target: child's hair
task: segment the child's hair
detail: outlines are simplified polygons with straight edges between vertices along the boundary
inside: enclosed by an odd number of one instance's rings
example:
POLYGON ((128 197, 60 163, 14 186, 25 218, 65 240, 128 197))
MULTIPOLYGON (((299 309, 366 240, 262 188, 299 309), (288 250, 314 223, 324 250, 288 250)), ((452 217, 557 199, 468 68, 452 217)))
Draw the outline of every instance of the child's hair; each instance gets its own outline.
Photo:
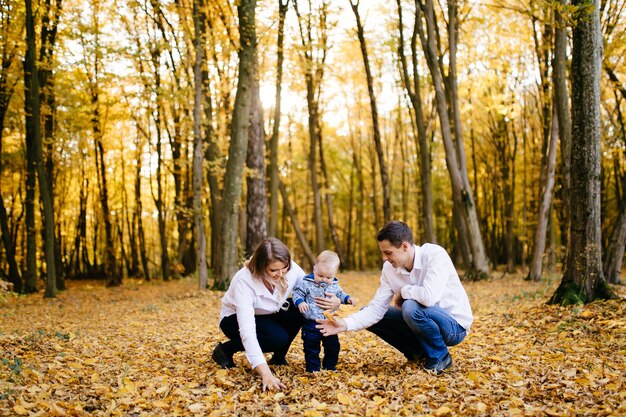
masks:
POLYGON ((388 240, 392 246, 399 248, 404 241, 411 245, 413 244, 413 237, 412 232, 409 226, 405 223, 401 221, 390 221, 385 224, 378 234, 377 239, 380 242, 384 240, 388 240))
POLYGON ((321 264, 325 266, 334 271, 338 271, 340 264, 340 260, 337 254, 334 251, 326 250, 320 253, 317 257, 316 262, 316 266, 321 264))
MULTIPOLYGON (((255 249, 251 257, 245 262, 245 266, 249 269, 253 277, 264 280, 266 267, 271 263, 277 261, 282 261, 287 267, 288 272, 291 267, 291 258, 290 251, 284 243, 278 239, 273 237, 268 237, 260 242, 255 249)), ((284 274, 279 284, 282 295, 286 290, 288 285, 284 274)))

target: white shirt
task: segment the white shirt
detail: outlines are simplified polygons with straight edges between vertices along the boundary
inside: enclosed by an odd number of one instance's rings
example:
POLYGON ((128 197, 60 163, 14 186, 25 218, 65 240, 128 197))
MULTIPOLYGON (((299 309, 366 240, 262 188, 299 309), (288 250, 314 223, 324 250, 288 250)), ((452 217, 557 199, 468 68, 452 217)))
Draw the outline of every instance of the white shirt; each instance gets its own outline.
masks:
POLYGON ((288 297, 296 283, 300 281, 305 274, 303 270, 292 260, 291 267, 286 276, 288 287, 284 294, 280 295, 278 288, 272 293, 268 290, 260 279, 254 278, 248 268, 244 267, 237 272, 232 279, 229 287, 222 299, 222 306, 219 319, 236 314, 240 335, 245 351, 246 356, 252 367, 255 368, 266 361, 256 336, 256 326, 255 315, 267 315, 277 313, 288 297))
POLYGON ((358 312, 351 315, 345 319, 347 330, 357 330, 369 327, 382 319, 394 295, 400 292, 404 299, 412 299, 427 307, 436 305, 447 311, 468 333, 473 320, 473 316, 467 295, 461 283, 457 272, 447 252, 440 246, 433 244, 425 244, 421 246, 415 246, 414 265, 410 272, 403 267, 394 268, 391 263, 385 262, 382 269, 379 288, 368 306, 358 312))

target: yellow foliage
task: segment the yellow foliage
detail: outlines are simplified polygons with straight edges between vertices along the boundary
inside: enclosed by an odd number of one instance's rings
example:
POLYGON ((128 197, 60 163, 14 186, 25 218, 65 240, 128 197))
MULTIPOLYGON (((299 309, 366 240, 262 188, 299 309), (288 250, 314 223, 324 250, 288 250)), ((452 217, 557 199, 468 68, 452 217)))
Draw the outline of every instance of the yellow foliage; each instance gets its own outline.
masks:
MULTIPOLYGON (((545 305, 545 299, 515 297, 521 293, 552 293, 544 284, 524 281, 521 276, 466 284, 476 319, 466 340, 451 349, 454 365, 452 370, 440 376, 431 375, 367 331, 340 334, 342 347, 337 372, 305 373, 302 343, 297 337, 287 357, 290 366, 273 367, 274 374, 288 386, 285 390, 262 393, 260 380, 241 353, 235 356, 236 369, 219 369, 210 357, 216 342, 226 340, 217 325, 221 293, 198 293, 192 280, 145 284, 138 290, 127 287, 108 289, 92 284, 68 282, 71 287, 50 304, 37 295, 16 297, 0 304, 0 415, 88 416, 92 415, 207 416, 255 415, 282 416, 515 416, 626 415, 626 341, 624 335, 625 302, 616 300, 591 304, 580 310, 545 305)), ((343 273, 342 287, 366 303, 378 286, 378 273, 343 273)), ((342 306, 340 317, 351 313, 350 307, 342 306)))

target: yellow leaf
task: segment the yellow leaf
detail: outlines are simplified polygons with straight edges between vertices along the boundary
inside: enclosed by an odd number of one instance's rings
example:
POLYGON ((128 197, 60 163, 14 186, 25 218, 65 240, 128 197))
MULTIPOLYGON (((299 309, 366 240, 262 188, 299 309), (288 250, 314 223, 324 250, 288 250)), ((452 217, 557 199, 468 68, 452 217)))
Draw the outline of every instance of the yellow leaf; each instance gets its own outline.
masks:
POLYGON ((15 405, 13 408, 14 412, 15 412, 19 415, 28 415, 28 410, 22 406, 20 405, 15 405))
POLYGON ((486 412, 488 407, 487 406, 485 403, 481 402, 478 403, 474 405, 475 410, 481 413, 482 413, 486 412))
POLYGON ((372 399, 375 406, 379 406, 384 403, 385 403, 386 399, 377 395, 372 398, 374 399, 372 399))
POLYGON ((275 401, 278 401, 284 398, 285 396, 285 394, 281 392, 277 393, 273 397, 275 401))
POLYGON ((324 413, 320 412, 322 411, 314 410, 306 410, 303 415, 306 417, 324 417, 324 413))
POLYGON ((228 375, 228 371, 225 369, 221 369, 217 371, 216 370, 215 375, 217 377, 226 377, 228 375))
POLYGON ((52 415, 59 417, 63 417, 67 415, 64 409, 61 408, 53 402, 51 403, 50 404, 50 411, 52 415))
POLYGON ((169 406, 169 404, 162 400, 157 400, 150 403, 156 407, 161 408, 168 408, 169 406))
POLYGON ((206 410, 206 406, 204 404, 200 403, 195 403, 193 404, 192 404, 188 407, 191 412, 194 413, 201 413, 205 411, 206 410))
POLYGON ((442 406, 434 412, 435 416, 445 416, 451 414, 452 410, 448 407, 446 406, 442 406))
POLYGON ((339 402, 340 403, 344 405, 349 405, 351 401, 349 396, 341 392, 340 392, 336 395, 339 402))

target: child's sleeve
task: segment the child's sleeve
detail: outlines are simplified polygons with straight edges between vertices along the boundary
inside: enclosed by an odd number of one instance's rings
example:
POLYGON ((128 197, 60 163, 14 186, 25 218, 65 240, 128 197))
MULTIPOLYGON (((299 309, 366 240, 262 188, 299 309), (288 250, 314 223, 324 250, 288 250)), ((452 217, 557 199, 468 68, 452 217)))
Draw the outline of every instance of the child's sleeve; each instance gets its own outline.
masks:
POLYGON ((292 295, 292 299, 294 303, 294 304, 297 308, 301 303, 305 301, 306 297, 306 290, 302 284, 299 284, 294 287, 292 295))
POLYGON ((338 291, 336 292, 336 296, 340 299, 343 304, 348 304, 348 300, 350 299, 350 295, 344 292, 341 287, 338 286, 338 291))

